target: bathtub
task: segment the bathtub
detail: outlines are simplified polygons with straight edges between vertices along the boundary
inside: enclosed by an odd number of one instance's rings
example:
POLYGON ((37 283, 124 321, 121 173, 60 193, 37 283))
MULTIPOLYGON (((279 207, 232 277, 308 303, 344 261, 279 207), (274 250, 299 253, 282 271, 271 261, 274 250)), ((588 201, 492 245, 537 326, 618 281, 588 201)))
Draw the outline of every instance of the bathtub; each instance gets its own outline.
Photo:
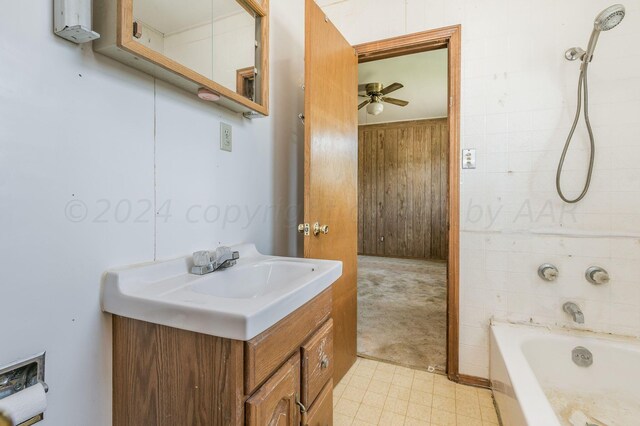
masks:
MULTIPOLYGON (((517 426, 598 425, 617 426, 640 425, 640 343, 638 339, 612 336, 584 331, 573 331, 525 325, 492 322, 491 330, 490 377, 495 401, 504 426, 517 426), (572 350, 581 346, 592 353, 591 366, 578 366, 574 362, 572 350)), ((576 357, 588 363, 589 356, 579 349, 576 357)))

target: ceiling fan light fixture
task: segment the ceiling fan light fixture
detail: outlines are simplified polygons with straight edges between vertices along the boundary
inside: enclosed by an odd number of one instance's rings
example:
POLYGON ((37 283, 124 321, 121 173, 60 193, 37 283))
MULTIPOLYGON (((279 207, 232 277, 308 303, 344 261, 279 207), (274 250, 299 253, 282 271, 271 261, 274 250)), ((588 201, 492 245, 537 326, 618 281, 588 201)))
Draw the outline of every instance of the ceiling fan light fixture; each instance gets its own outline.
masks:
POLYGON ((367 105, 366 109, 368 114, 373 115, 377 115, 384 111, 384 106, 381 102, 377 101, 374 101, 367 105))

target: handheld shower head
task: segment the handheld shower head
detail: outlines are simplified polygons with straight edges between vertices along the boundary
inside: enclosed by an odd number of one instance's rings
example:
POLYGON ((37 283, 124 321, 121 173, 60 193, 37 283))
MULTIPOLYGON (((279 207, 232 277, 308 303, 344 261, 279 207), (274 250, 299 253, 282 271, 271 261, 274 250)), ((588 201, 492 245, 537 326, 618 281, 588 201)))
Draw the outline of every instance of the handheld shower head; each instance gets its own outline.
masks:
POLYGON ((625 16, 625 8, 622 4, 617 4, 607 8, 600 13, 596 18, 594 22, 594 30, 603 31, 607 31, 614 28, 622 21, 625 16))
POLYGON ((588 103, 588 85, 587 80, 588 70, 588 66, 592 59, 596 44, 601 31, 607 31, 619 25, 625 15, 625 9, 623 5, 617 4, 607 8, 598 14, 594 22, 594 28, 592 32, 586 52, 578 47, 571 48, 565 52, 565 59, 572 61, 581 58, 580 75, 578 82, 578 99, 576 113, 573 123, 565 144, 558 166, 556 176, 556 187, 558 194, 562 200, 568 203, 575 203, 581 200, 588 192, 592 176, 595 156, 595 140, 589 118, 588 103), (590 146, 590 153, 589 164, 585 184, 580 195, 572 199, 566 197, 563 192, 561 186, 561 176, 566 156, 579 120, 583 101, 584 99, 584 117, 589 136, 590 146))
POLYGON ((616 4, 609 7, 602 11, 596 18, 594 22, 594 28, 590 38, 586 52, 583 58, 583 62, 590 62, 593 56, 600 32, 610 30, 617 26, 623 19, 625 15, 625 10, 624 6, 620 4, 616 4))

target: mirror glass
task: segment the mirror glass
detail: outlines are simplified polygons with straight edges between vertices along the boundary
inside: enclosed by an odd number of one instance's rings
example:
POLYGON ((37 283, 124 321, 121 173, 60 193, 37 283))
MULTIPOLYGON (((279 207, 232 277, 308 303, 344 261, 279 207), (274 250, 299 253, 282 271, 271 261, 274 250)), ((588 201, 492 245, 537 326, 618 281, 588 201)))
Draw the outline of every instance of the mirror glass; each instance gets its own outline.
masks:
POLYGON ((255 99, 255 85, 254 73, 256 66, 256 48, 255 43, 258 20, 252 10, 238 0, 134 0, 134 40, 229 89, 259 103, 259 99, 255 99))

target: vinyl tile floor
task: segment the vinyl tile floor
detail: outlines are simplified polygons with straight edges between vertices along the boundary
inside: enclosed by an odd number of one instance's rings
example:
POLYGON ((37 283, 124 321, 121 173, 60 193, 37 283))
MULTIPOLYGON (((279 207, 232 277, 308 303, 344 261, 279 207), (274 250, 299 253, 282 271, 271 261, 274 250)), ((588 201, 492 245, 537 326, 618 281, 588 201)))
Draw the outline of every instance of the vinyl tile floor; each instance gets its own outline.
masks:
POLYGON ((334 389, 334 426, 355 426, 376 425, 393 426, 397 425, 494 426, 499 425, 490 390, 456 384, 449 381, 445 376, 362 358, 358 358, 355 364, 334 389))

